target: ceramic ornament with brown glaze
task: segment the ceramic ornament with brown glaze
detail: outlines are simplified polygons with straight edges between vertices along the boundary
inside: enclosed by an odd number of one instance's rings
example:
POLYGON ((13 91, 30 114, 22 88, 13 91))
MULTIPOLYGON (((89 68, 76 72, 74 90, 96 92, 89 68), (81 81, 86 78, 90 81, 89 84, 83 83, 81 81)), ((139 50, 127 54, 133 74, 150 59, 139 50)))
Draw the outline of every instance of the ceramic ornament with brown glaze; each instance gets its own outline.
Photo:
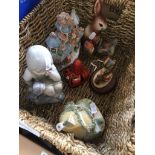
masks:
POLYGON ((103 94, 103 93, 107 93, 111 91, 116 85, 116 78, 112 72, 112 69, 115 63, 115 61, 109 58, 108 57, 105 61, 97 60, 97 62, 102 62, 104 66, 104 67, 97 69, 99 67, 93 63, 90 64, 95 67, 94 71, 91 77, 90 82, 91 87, 95 92, 103 94), (106 68, 107 63, 112 63, 111 64, 111 65, 109 64, 109 68, 106 68), (108 62, 111 61, 113 62, 108 62), (106 61, 106 65, 105 63, 106 61))
POLYGON ((82 41, 83 43, 84 50, 91 55, 93 54, 96 48, 96 47, 99 43, 101 35, 101 31, 106 29, 107 27, 106 17, 105 16, 103 12, 104 10, 104 4, 103 0, 96 0, 94 7, 94 12, 95 14, 93 18, 91 23, 85 28, 83 39, 82 41))

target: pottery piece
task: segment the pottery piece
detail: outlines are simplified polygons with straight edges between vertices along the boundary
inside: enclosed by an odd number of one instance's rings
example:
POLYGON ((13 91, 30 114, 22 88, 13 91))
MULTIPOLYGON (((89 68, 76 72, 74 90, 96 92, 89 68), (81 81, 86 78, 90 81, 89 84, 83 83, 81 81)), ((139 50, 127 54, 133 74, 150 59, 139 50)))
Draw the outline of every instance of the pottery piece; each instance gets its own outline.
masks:
POLYGON ((100 136, 102 134, 105 127, 105 121, 101 113, 96 105, 92 100, 86 98, 79 100, 75 105, 73 101, 67 103, 67 104, 65 107, 64 112, 61 113, 59 121, 60 123, 57 124, 56 127, 58 131, 65 131, 65 132, 74 134, 75 137, 82 140, 87 141, 93 140, 100 136))
POLYGON ((103 55, 112 57, 114 54, 116 45, 117 45, 118 40, 116 39, 113 40, 109 42, 110 41, 105 41, 102 39, 101 39, 99 44, 97 50, 98 53, 103 55))
POLYGON ((104 12, 104 7, 105 5, 103 1, 104 0, 96 0, 94 7, 94 11, 95 15, 92 20, 91 24, 88 25, 85 29, 83 39, 83 45, 85 52, 86 50, 88 54, 91 55, 93 54, 99 43, 101 36, 101 31, 106 29, 107 28, 107 24, 105 16, 103 10, 104 12), (90 45, 91 43, 91 46, 88 46, 88 41, 90 45))
POLYGON ((113 90, 113 89, 116 85, 116 78, 112 71, 112 69, 113 69, 116 62, 117 61, 113 60, 109 57, 107 57, 107 58, 103 60, 105 61, 99 60, 97 60, 93 62, 90 64, 94 67, 95 67, 93 72, 91 76, 90 83, 91 88, 97 93, 102 93, 100 94, 107 93, 113 90), (100 62, 103 67, 98 68, 98 67, 94 62, 100 62))
POLYGON ((58 15, 57 16, 57 20, 55 24, 56 30, 56 32, 52 32, 51 34, 53 35, 48 36, 45 42, 51 53, 53 57, 54 62, 58 69, 59 70, 61 70, 67 67, 73 63, 78 57, 79 56, 80 44, 81 46, 80 41, 83 35, 84 31, 84 29, 78 26, 79 24, 79 18, 77 15, 75 10, 73 9, 70 16, 68 13, 63 12, 58 15))
POLYGON ((26 58, 27 67, 24 73, 23 78, 25 82, 29 85, 29 94, 30 94, 28 98, 33 99, 31 100, 38 104, 39 104, 43 102, 46 103, 46 97, 49 98, 54 101, 54 98, 56 98, 57 102, 60 101, 62 101, 64 97, 62 99, 62 92, 63 86, 60 75, 57 69, 53 63, 53 60, 51 55, 48 49, 43 46, 39 45, 34 45, 30 47, 29 47, 27 51, 26 58), (40 95, 44 95, 44 102, 42 99, 38 99, 42 96, 40 95))
POLYGON ((63 75, 71 88, 76 87, 81 85, 89 79, 90 74, 89 70, 85 67, 81 60, 78 59, 74 61, 73 65, 65 69, 64 68, 63 75))
POLYGON ((102 68, 98 70, 97 70, 92 74, 90 82, 92 90, 93 89, 96 93, 105 94, 103 93, 108 93, 113 90, 116 85, 116 78, 113 74, 112 72, 107 71, 107 69, 106 68, 102 68))

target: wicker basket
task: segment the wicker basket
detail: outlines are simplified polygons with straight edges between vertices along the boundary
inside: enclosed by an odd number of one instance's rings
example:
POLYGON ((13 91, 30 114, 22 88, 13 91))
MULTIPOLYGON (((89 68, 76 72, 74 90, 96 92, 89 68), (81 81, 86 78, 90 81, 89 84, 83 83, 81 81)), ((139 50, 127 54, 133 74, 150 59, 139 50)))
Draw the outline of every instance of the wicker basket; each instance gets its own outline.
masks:
MULTIPOLYGON (((83 155, 94 155, 98 154, 111 155, 134 155, 134 125, 133 121, 134 113, 134 36, 134 13, 135 9, 133 0, 106 0, 106 14, 108 18, 108 29, 103 32, 103 37, 111 39, 116 38, 119 40, 115 55, 117 63, 115 71, 118 79, 118 85, 114 91, 105 95, 99 95, 94 93, 89 87, 89 81, 82 86, 72 89, 65 84, 64 90, 66 97, 64 103, 63 103, 52 105, 43 105, 37 106, 26 99, 26 93, 27 87, 22 78, 23 73, 26 67, 25 58, 26 51, 29 46, 35 44, 44 44, 44 40, 53 29, 57 14, 63 11, 70 12, 72 8, 76 9, 81 21, 81 26, 85 27, 90 21, 93 15, 93 11, 94 0, 42 0, 38 6, 20 22, 20 34, 19 38, 20 46, 20 56, 19 60, 20 66, 20 119, 26 123, 29 126, 39 132, 41 138, 46 140, 57 147, 62 152, 66 154, 83 155), (64 105, 67 101, 74 100, 74 101, 86 97, 92 99, 98 106, 106 120, 106 128, 103 137, 99 138, 97 142, 85 143, 74 138, 73 135, 60 133, 55 130, 55 125, 58 121, 59 116, 63 109, 64 105)), ((90 61, 97 58, 95 56, 87 59, 81 50, 81 58, 89 68, 90 61)))

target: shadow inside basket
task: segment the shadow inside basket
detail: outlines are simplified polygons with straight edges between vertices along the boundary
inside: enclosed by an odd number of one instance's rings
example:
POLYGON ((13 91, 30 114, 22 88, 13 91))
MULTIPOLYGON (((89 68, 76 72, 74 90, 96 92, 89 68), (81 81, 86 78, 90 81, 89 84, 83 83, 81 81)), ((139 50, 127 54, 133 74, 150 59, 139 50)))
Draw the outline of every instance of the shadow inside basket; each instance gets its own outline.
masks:
MULTIPOLYGON (((76 101, 83 98, 88 98, 94 101, 105 118, 105 122, 106 120, 106 116, 108 112, 109 108, 113 103, 112 102, 114 96, 117 95, 117 90, 120 88, 119 83, 116 87, 114 90, 107 94, 97 94, 91 90, 89 82, 89 80, 82 85, 78 87, 74 88, 70 88, 64 79, 62 77, 62 79, 64 83, 64 87, 65 99, 63 103, 37 105, 30 102, 29 101, 23 104, 20 104, 20 108, 24 109, 31 113, 33 115, 44 118, 54 129, 56 125, 59 121, 59 117, 64 108, 64 105, 69 101, 76 101)), ((131 61, 131 57, 124 51, 119 47, 117 47, 115 52, 114 59, 116 59, 116 65, 114 69, 114 74, 115 74, 118 81, 118 83, 120 78, 124 72, 125 72, 131 61)), ((90 63, 94 60, 98 59, 102 59, 102 57, 97 55, 96 55, 89 57, 84 53, 81 48, 80 53, 80 58, 87 67, 91 70, 91 68, 90 63)), ((105 140, 101 137, 94 141, 93 142, 94 144, 101 143, 105 140)), ((27 85, 23 86, 25 90, 24 92, 26 92, 27 88, 26 86, 27 85)), ((26 99, 26 95, 22 95, 22 99, 24 96, 26 99)))

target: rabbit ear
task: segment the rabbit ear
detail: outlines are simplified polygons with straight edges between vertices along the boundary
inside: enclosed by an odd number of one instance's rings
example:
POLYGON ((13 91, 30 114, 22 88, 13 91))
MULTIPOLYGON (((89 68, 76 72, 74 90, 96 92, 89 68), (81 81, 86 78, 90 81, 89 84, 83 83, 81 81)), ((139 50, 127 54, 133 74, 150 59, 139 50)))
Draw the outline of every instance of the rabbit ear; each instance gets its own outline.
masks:
POLYGON ((101 4, 101 15, 104 16, 105 16, 106 8, 105 9, 105 4, 104 0, 100 0, 101 4))
POLYGON ((96 2, 94 8, 94 13, 97 15, 99 15, 102 11, 101 1, 100 0, 96 0, 96 2))

